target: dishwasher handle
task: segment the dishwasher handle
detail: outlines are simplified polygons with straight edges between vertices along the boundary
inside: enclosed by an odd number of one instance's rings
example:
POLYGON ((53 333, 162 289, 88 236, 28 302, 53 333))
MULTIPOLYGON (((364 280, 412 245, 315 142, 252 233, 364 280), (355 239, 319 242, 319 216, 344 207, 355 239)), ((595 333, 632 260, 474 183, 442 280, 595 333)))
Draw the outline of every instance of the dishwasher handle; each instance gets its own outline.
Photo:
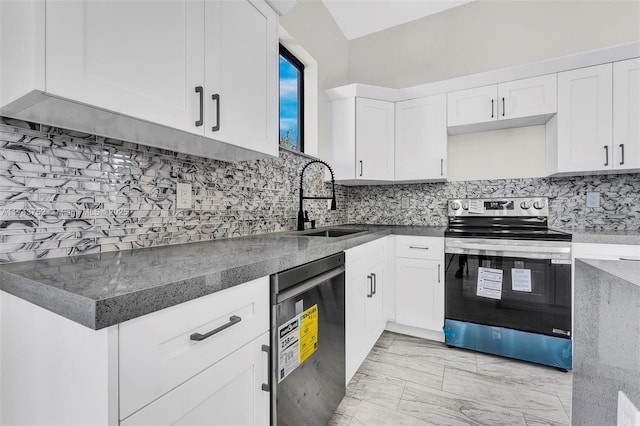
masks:
POLYGON ((327 271, 307 280, 301 282, 285 290, 277 295, 276 300, 277 303, 281 303, 282 301, 287 300, 305 292, 314 287, 333 278, 345 273, 345 266, 340 266, 338 267, 327 271))

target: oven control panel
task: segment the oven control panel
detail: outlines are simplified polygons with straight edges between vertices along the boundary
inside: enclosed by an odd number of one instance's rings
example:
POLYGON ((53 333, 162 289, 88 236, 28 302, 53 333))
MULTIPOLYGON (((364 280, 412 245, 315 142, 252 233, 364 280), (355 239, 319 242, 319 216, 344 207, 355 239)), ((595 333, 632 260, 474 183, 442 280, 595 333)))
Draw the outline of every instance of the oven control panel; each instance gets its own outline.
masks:
POLYGON ((486 198, 464 199, 454 199, 448 200, 448 216, 475 216, 490 217, 494 216, 509 217, 547 217, 549 214, 549 202, 547 197, 507 197, 503 198, 486 198))

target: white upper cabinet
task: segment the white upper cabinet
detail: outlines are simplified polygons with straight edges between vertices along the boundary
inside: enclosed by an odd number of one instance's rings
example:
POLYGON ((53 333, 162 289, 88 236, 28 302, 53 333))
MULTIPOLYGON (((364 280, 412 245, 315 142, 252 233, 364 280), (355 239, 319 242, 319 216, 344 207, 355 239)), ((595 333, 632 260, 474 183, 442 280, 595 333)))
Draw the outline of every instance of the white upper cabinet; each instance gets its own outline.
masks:
POLYGON ((278 85, 271 82, 278 82, 278 47, 277 22, 274 11, 263 1, 226 1, 206 0, 205 5, 205 74, 206 100, 211 108, 205 108, 206 115, 205 120, 205 135, 210 138, 239 144, 246 148, 276 156, 278 155, 278 85))
POLYGON ((558 73, 557 171, 562 173, 571 172, 584 172, 611 169, 614 163, 612 145, 612 63, 558 73))
POLYGON ((356 179, 392 181, 394 177, 394 146, 395 112, 394 103, 390 102, 370 99, 357 98, 356 106, 356 179))
POLYGON ((324 146, 322 158, 329 163, 334 170, 336 180, 346 184, 366 183, 370 181, 394 181, 394 154, 395 110, 393 102, 357 97, 347 97, 328 102, 330 122, 330 138, 324 146))
POLYGON ((613 169, 640 169, 640 58, 628 60, 613 63, 613 145, 612 149, 613 161, 613 169))
POLYGON ((83 1, 24 0, 20 2, 2 2, 2 62, 0 114, 197 155, 232 161, 278 154, 278 59, 277 14, 262 0, 217 1, 213 0, 83 1))
POLYGON ((396 103, 395 152, 395 181, 432 180, 446 180, 447 144, 446 94, 433 96, 415 99, 396 103))
POLYGON ((545 123, 557 110, 557 89, 556 74, 550 74, 541 76, 448 93, 448 119, 449 133, 453 134, 539 124, 545 123))
POLYGON ((448 94, 448 126, 456 126, 477 123, 491 122, 497 120, 496 102, 497 98, 497 85, 481 87, 454 92, 448 94))
POLYGON ((194 88, 204 85, 204 3, 195 1, 115 1, 51 1, 46 3, 46 92, 53 95, 190 132, 202 134, 202 128, 194 124, 199 118, 199 95, 194 88))
POLYGON ((557 113, 557 73, 515 81, 498 84, 498 88, 497 110, 498 112, 498 120, 521 118, 557 113))

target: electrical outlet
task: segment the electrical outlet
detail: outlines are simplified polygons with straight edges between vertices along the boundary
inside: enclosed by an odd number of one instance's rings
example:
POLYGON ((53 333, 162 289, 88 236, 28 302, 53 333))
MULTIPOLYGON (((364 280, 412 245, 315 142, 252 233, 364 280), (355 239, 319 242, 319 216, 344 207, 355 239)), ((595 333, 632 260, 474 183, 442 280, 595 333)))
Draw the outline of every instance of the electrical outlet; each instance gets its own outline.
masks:
POLYGON ((327 202, 327 209, 330 210, 331 208, 331 204, 332 200, 330 199, 326 200, 327 202))
POLYGON ((402 197, 401 198, 401 208, 404 209, 408 209, 410 205, 410 201, 409 197, 404 196, 402 197))
POLYGON ((178 209, 190 209, 192 206, 192 188, 191 184, 178 183, 176 190, 176 205, 178 209))
POLYGON ((596 208, 600 207, 600 192, 586 192, 586 207, 589 208, 596 208))
POLYGON ((622 391, 618 391, 618 395, 617 418, 617 426, 640 426, 640 412, 622 391))

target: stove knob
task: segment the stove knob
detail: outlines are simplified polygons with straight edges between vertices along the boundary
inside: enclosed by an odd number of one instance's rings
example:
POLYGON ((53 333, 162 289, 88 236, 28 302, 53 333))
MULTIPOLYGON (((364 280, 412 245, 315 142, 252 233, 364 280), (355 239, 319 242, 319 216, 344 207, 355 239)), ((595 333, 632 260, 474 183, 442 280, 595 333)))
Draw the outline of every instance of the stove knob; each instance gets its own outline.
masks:
POLYGON ((468 202, 463 202, 462 205, 462 209, 464 210, 468 210, 469 207, 468 202))
POLYGON ((520 205, 520 207, 524 210, 528 210, 531 206, 531 205, 530 201, 522 201, 520 205))
POLYGON ((460 204, 457 202, 453 201, 449 203, 451 204, 449 205, 451 210, 458 210, 460 208, 460 204))
POLYGON ((535 209, 541 210, 542 209, 545 207, 545 201, 543 200, 536 200, 533 205, 535 209))

